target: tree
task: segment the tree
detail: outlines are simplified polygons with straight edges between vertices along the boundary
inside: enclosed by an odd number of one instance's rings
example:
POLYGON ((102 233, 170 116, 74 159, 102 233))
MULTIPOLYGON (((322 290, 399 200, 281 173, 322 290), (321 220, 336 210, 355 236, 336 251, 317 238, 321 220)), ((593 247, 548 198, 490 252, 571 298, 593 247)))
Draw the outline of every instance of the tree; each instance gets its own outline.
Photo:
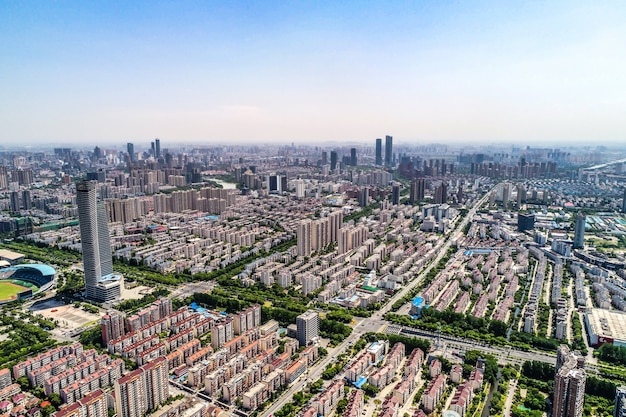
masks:
POLYGON ((376 387, 368 383, 364 383, 361 387, 365 394, 371 397, 374 397, 379 391, 380 390, 376 387))

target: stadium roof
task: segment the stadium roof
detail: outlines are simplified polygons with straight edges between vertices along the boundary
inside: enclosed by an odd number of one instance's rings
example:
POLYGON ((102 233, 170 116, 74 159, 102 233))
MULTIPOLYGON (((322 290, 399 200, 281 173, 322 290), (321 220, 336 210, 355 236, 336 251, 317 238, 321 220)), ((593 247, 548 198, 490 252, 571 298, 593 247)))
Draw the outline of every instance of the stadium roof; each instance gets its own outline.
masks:
POLYGON ((18 265, 14 266, 14 268, 19 269, 24 269, 28 268, 37 270, 38 271, 44 276, 54 275, 56 274, 56 270, 52 267, 48 265, 44 264, 21 264, 23 265, 18 265))

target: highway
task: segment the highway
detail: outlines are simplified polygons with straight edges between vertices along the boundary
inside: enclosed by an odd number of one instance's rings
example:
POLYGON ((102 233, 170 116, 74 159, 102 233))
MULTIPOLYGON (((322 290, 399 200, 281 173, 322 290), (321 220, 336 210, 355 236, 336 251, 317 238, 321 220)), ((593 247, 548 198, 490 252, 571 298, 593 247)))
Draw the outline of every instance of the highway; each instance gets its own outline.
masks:
POLYGON ((337 346, 329 350, 328 355, 316 364, 309 368, 308 375, 306 373, 293 383, 291 387, 282 394, 269 408, 264 411, 263 416, 267 416, 272 415, 283 407, 287 402, 291 401, 293 394, 302 390, 308 381, 314 382, 318 380, 328 364, 334 362, 336 357, 344 352, 365 333, 383 331, 388 324, 383 318, 385 314, 389 311, 394 303, 402 298, 424 279, 431 269, 436 266, 447 252, 451 244, 451 238, 464 228, 476 213, 476 212, 487 200, 492 191, 491 189, 479 200, 474 204, 465 217, 446 237, 442 244, 438 247, 434 248, 438 253, 425 269, 414 279, 390 298, 380 310, 374 313, 369 318, 365 318, 357 322, 350 336, 337 346))

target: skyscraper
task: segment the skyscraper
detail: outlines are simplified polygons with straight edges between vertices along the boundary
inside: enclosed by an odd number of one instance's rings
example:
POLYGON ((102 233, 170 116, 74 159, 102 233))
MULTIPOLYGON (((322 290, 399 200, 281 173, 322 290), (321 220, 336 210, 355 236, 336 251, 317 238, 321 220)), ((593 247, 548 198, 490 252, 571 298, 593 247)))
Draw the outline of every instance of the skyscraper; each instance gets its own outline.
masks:
POLYGON ((160 139, 156 138, 155 141, 155 155, 156 159, 160 158, 161 154, 160 139))
POLYGON ((21 207, 20 195, 18 191, 12 191, 10 195, 10 205, 11 211, 15 212, 19 212, 19 211, 21 207))
POLYGON ((318 311, 310 310, 298 316, 296 321, 297 329, 297 337, 300 346, 305 346, 309 344, 313 339, 319 336, 319 316, 318 311))
POLYGON ((395 205, 399 205, 400 201, 400 185, 396 184, 395 183, 392 187, 392 204, 395 205))
POLYGON ((573 247, 575 249, 580 249, 584 248, 584 237, 586 220, 586 216, 579 212, 576 217, 575 228, 574 240, 573 247))
POLYGON ((583 411, 586 376, 584 366, 585 358, 577 351, 571 352, 567 345, 560 345, 557 351, 557 361, 555 371, 555 378, 552 417, 581 417, 583 411))
POLYGON ((381 137, 376 139, 375 156, 375 164, 379 166, 382 165, 382 141, 381 137))
POLYGON ((133 161, 135 161, 134 146, 134 144, 132 143, 127 143, 127 152, 129 156, 129 160, 132 162, 133 161))
POLYGON ((445 204, 447 201, 448 193, 447 191, 448 185, 446 181, 442 181, 439 185, 435 187, 434 199, 434 203, 437 204, 445 204))
POLYGON ((392 165, 392 161, 393 151, 392 146, 393 148, 393 141, 392 136, 387 135, 385 141, 385 166, 391 167, 392 165))
POLYGON ((425 195, 425 180, 420 178, 421 179, 413 179, 411 183, 410 190, 410 204, 414 204, 419 201, 424 199, 425 195))
POLYGON ((626 213, 626 187, 624 190, 622 202, 622 212, 625 213, 626 213))
POLYGON ((337 152, 335 151, 331 151, 330 156, 330 169, 333 171, 335 171, 337 167, 337 152))
POLYGON ((616 388, 616 393, 615 397, 614 410, 613 417, 626 417, 626 386, 621 386, 616 388))
POLYGON ((95 183, 90 181, 82 181, 76 185, 79 223, 82 250, 83 266, 85 277, 86 297, 92 299, 105 302, 113 300, 120 297, 122 276, 118 274, 113 274, 111 249, 106 210, 104 203, 97 201, 95 183))
POLYGON ((5 166, 0 166, 0 189, 4 189, 8 187, 8 175, 7 170, 5 166))
POLYGON ((502 196, 503 209, 508 209, 511 193, 511 187, 509 183, 504 183, 503 185, 502 196))
POLYGON ((351 148, 351 155, 350 162, 351 166, 357 166, 357 157, 356 148, 351 148))

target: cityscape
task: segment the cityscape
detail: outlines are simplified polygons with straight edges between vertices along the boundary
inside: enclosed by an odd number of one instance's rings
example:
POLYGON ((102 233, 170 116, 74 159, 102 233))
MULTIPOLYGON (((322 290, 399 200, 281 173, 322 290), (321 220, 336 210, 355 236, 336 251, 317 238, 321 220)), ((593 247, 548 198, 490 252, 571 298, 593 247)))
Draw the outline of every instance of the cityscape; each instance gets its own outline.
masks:
POLYGON ((626 3, 611 0, 530 2, 336 1, 64 1, 36 2, 0 1, 0 395, 0 417, 626 417, 626 127, 623 110, 626 87, 626 3))
POLYGON ((120 416, 436 416, 617 416, 626 413, 624 373, 626 362, 626 150, 617 148, 505 146, 457 147, 446 145, 415 146, 395 144, 391 134, 358 146, 275 145, 175 146, 158 139, 123 146, 2 151, 0 169, 2 325, 0 387, 0 410, 8 417, 120 416))

